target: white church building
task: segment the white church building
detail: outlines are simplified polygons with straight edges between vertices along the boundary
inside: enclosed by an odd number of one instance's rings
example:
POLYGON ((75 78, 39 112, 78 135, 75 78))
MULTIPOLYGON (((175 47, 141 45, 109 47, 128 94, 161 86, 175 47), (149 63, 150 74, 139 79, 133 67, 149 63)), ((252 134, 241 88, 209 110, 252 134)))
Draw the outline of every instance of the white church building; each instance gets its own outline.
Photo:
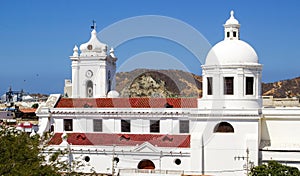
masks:
POLYGON ((240 24, 235 18, 232 10, 229 18, 224 25, 224 39, 211 48, 202 67, 203 79, 203 98, 118 98, 119 94, 115 90, 116 57, 113 49, 108 50, 108 46, 99 41, 96 30, 92 30, 90 40, 79 47, 75 46, 73 54, 70 58, 72 62, 72 81, 66 81, 65 91, 69 99, 57 94, 51 95, 44 106, 40 106, 36 113, 39 118, 39 135, 49 131, 53 136, 49 141, 49 153, 59 149, 69 149, 68 161, 75 160, 82 162, 83 166, 77 171, 89 173, 93 172, 111 175, 129 176, 138 175, 149 176, 168 175, 172 176, 189 175, 246 175, 251 167, 272 160, 300 168, 300 107, 263 107, 262 102, 261 89, 262 66, 254 49, 247 43, 240 39, 240 24))

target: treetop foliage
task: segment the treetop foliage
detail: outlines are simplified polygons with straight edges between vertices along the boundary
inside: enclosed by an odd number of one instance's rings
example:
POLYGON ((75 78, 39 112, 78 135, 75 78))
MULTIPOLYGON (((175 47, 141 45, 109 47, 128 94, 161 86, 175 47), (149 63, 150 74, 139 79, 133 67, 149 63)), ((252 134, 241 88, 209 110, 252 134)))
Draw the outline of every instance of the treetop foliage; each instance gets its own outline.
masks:
POLYGON ((300 170, 299 172, 298 168, 285 165, 279 163, 275 161, 270 161, 266 164, 263 164, 255 167, 251 169, 250 176, 299 176, 300 174, 300 170))
POLYGON ((30 137, 30 135, 24 132, 18 131, 15 128, 3 126, 0 126, 0 175, 13 176, 38 176, 42 175, 44 176, 48 175, 50 176, 60 175, 58 172, 58 168, 52 165, 47 165, 45 161, 45 157, 40 154, 42 149, 40 146, 39 136, 37 135, 30 137))

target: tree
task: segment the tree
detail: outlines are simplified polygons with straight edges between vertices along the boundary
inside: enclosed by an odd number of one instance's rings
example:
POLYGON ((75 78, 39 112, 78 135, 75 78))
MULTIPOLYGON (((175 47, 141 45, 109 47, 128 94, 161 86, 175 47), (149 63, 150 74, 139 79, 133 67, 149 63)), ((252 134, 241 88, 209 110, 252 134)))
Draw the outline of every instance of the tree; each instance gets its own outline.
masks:
POLYGON ((36 102, 35 104, 33 104, 31 108, 35 108, 36 110, 39 106, 38 102, 37 104, 36 102))
POLYGON ((300 175, 300 171, 295 167, 294 167, 283 165, 275 161, 270 161, 266 164, 263 164, 259 166, 257 166, 251 169, 250 176, 275 176, 273 175, 280 176, 298 176, 300 175))
POLYGON ((60 169, 54 165, 50 164, 46 164, 45 158, 41 153, 42 148, 40 146, 39 136, 37 135, 30 137, 30 135, 24 132, 17 131, 15 128, 0 126, 0 175, 15 176, 15 175, 22 176, 37 176, 44 175, 42 176, 52 175, 50 176, 60 175, 58 171, 60 169))

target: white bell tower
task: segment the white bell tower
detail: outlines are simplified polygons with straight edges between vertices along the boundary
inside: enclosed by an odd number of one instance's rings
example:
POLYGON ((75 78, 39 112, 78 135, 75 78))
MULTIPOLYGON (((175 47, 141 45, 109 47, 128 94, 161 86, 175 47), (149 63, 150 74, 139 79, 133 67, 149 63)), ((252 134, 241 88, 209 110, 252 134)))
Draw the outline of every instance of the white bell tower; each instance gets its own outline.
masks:
POLYGON ((111 48, 109 53, 108 53, 106 44, 100 42, 97 37, 97 33, 94 26, 92 27, 94 28, 91 32, 91 36, 90 40, 86 43, 80 45, 80 51, 76 45, 73 50, 73 55, 69 57, 72 61, 72 98, 96 98, 107 97, 108 92, 115 89, 114 77, 116 72, 116 64, 117 58, 115 57, 113 48, 111 48))

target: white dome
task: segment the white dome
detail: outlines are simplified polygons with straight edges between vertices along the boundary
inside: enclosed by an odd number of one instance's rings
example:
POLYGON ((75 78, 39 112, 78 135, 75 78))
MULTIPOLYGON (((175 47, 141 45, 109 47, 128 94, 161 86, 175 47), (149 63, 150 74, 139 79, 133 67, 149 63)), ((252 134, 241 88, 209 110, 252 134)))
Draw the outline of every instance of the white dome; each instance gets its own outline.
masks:
POLYGON ((206 58, 206 62, 205 65, 227 65, 246 64, 258 64, 258 57, 254 49, 247 43, 243 41, 239 40, 225 40, 216 44, 209 52, 206 58))

